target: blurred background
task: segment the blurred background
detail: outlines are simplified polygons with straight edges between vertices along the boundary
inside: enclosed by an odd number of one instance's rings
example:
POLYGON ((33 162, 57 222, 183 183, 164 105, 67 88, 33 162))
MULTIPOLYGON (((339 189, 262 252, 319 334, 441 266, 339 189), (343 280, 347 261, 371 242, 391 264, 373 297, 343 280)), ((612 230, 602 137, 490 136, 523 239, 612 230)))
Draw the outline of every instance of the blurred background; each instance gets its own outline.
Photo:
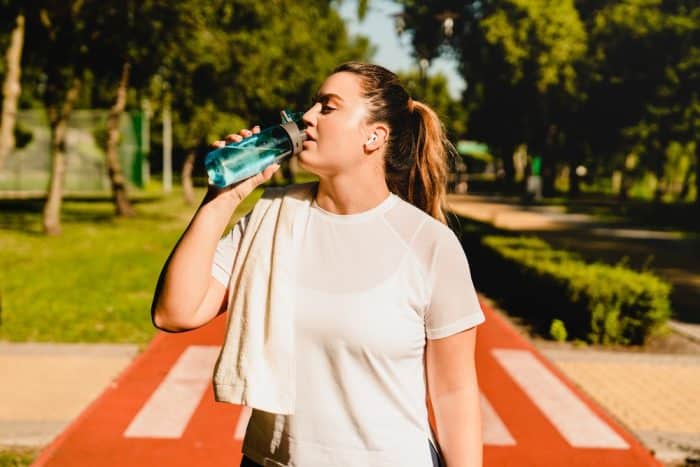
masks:
POLYGON ((166 192, 175 184, 204 184, 202 158, 209 142, 241 127, 277 123, 281 108, 305 109, 326 74, 337 64, 350 59, 374 61, 400 73, 415 96, 438 109, 461 156, 456 162, 450 189, 465 193, 470 179, 474 188, 529 194, 535 198, 586 193, 670 203, 698 203, 698 16, 695 1, 537 2, 533 1, 463 2, 318 1, 303 5, 283 0, 267 2, 47 2, 2 2, 2 16, 8 20, 1 34, 3 91, 2 131, 0 141, 0 191, 49 194, 50 211, 43 227, 46 232, 58 231, 61 195, 113 191, 118 215, 130 213, 128 190, 135 194, 158 182, 166 192))

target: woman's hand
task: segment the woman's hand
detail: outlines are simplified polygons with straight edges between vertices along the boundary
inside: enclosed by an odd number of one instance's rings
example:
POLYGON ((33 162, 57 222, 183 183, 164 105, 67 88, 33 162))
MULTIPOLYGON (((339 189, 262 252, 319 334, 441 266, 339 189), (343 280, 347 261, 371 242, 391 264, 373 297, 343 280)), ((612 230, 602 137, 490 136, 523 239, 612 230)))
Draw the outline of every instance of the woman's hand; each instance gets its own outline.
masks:
MULTIPOLYGON (((215 199, 232 203, 236 206, 252 192, 256 187, 269 180, 275 172, 280 167, 279 164, 271 164, 261 172, 248 178, 224 188, 220 188, 210 184, 205 199, 205 203, 215 199)), ((247 129, 243 129, 237 134, 230 134, 226 136, 224 140, 213 141, 212 146, 217 148, 222 147, 231 142, 238 142, 255 134, 260 132, 260 128, 257 124, 252 130, 247 129)))

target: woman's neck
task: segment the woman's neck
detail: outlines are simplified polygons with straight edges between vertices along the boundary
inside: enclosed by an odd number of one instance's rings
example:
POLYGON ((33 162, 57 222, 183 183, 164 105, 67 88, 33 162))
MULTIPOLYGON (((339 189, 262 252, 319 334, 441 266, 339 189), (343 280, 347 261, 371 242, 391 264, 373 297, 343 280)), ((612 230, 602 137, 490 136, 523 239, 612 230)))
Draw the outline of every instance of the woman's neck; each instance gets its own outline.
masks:
POLYGON ((389 196, 390 192, 385 181, 378 183, 376 181, 363 183, 356 178, 344 177, 346 178, 335 177, 331 178, 321 178, 318 185, 316 195, 316 203, 324 210, 332 213, 344 215, 360 213, 371 209, 377 206, 381 203, 389 196))

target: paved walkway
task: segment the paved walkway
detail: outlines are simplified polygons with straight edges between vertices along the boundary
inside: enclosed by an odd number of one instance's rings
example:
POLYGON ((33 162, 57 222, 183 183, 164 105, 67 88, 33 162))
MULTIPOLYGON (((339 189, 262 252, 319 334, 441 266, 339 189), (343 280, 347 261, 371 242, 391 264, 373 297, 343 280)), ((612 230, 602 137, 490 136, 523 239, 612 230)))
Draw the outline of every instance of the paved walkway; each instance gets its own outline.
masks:
MULTIPOLYGON (((55 450, 78 426, 96 418, 106 432, 97 443, 114 443, 130 430, 136 446, 145 447, 137 441, 149 430, 161 430, 160 438, 193 437, 192 427, 214 427, 233 432, 233 438, 241 441, 247 414, 234 406, 215 404, 209 388, 210 367, 217 352, 216 342, 221 336, 214 323, 200 332, 173 335, 159 334, 158 341, 169 340, 169 346, 154 345, 147 361, 145 352, 137 356, 137 347, 129 345, 45 344, 16 344, 0 343, 0 379, 16 383, 0 386, 0 445, 29 446, 45 446, 53 440, 53 447, 44 451, 44 457, 55 450), (172 413, 165 419, 167 423, 150 427, 144 404, 174 374, 178 364, 195 365, 203 369, 195 398, 181 394, 176 405, 193 407, 184 418, 172 413), (125 390, 135 395, 108 405, 106 411, 101 405, 125 390), (193 413, 198 406, 208 418, 206 422, 193 413), (107 425, 116 423, 121 427, 115 434, 107 425), (137 423, 135 415, 140 409, 144 414, 137 423)), ((567 379, 566 384, 581 391, 603 410, 595 409, 629 431, 667 465, 678 465, 685 458, 700 458, 700 401, 697 389, 700 385, 700 355, 672 355, 565 349, 553 342, 534 342, 540 354, 567 379)), ((494 349, 532 349, 521 335, 517 340, 515 327, 497 332, 484 326, 481 331, 477 353, 480 382, 484 396, 482 406, 485 416, 485 442, 493 456, 498 456, 499 449, 492 449, 513 442, 534 426, 533 416, 542 416, 542 409, 511 412, 512 397, 522 398, 525 382, 515 380, 515 385, 522 385, 516 396, 497 392, 500 388, 514 385, 512 375, 505 380, 493 379, 488 375, 514 372, 507 364, 508 354, 499 355, 494 349)), ((505 315, 488 307, 488 321, 507 323, 505 315)), ((224 444, 218 446, 235 457, 239 445, 224 444)), ((203 441, 195 435, 195 448, 204 449, 203 441)), ((544 426, 552 426, 552 422, 547 419, 544 426)))
MULTIPOLYGON (((554 343, 538 344, 539 350, 575 383, 654 451, 656 456, 670 465, 682 464, 685 458, 700 460, 700 379, 700 354, 687 355, 571 349, 562 349, 554 343)), ((700 266, 693 251, 698 248, 697 241, 683 244, 675 254, 671 253, 678 246, 681 236, 678 232, 670 232, 623 228, 599 224, 593 217, 583 214, 568 214, 559 206, 523 206, 516 202, 497 198, 453 194, 448 196, 449 209, 461 216, 474 219, 504 230, 537 233, 551 242, 577 249, 593 259, 601 259, 600 250, 609 249, 612 254, 647 255, 652 248, 661 248, 664 253, 655 263, 656 269, 684 293, 680 304, 687 306, 682 316, 694 322, 671 320, 669 324, 673 331, 696 343, 700 342, 700 266)))
POLYGON ((21 446, 39 446, 47 444, 112 383, 115 376, 130 364, 139 349, 134 345, 7 343, 0 341, 0 398, 0 445, 21 446))
MULTIPOLYGON (((182 334, 159 333, 146 350, 66 429, 42 452, 35 463, 35 467, 50 466, 92 467, 166 465, 174 466, 207 465, 212 467, 237 465, 240 459, 240 445, 249 414, 244 407, 214 402, 211 384, 211 375, 226 321, 220 317, 198 330, 182 334)), ((481 390, 484 442, 484 458, 486 466, 608 466, 613 467, 661 465, 636 438, 607 412, 581 391, 511 326, 500 313, 483 304, 488 321, 479 328, 476 358, 481 390)))

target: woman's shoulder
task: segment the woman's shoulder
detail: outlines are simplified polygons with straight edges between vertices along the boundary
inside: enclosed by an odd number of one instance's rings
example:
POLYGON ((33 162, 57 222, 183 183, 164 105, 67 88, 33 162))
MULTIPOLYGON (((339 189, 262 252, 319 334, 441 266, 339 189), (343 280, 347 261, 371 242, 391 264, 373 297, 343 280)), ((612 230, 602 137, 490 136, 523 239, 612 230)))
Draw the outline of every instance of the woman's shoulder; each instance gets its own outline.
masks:
POLYGON ((451 227, 445 224, 418 207, 400 198, 398 205, 400 210, 396 212, 397 224, 405 226, 414 225, 413 232, 408 236, 414 240, 412 243, 426 247, 434 247, 441 244, 454 242, 457 238, 456 234, 451 227))
POLYGON ((444 233, 449 231, 451 233, 451 228, 415 205, 394 194, 399 199, 398 206, 401 209, 400 216, 404 218, 411 219, 411 222, 418 225, 422 224, 424 229, 426 228, 436 233, 440 232, 444 233))

